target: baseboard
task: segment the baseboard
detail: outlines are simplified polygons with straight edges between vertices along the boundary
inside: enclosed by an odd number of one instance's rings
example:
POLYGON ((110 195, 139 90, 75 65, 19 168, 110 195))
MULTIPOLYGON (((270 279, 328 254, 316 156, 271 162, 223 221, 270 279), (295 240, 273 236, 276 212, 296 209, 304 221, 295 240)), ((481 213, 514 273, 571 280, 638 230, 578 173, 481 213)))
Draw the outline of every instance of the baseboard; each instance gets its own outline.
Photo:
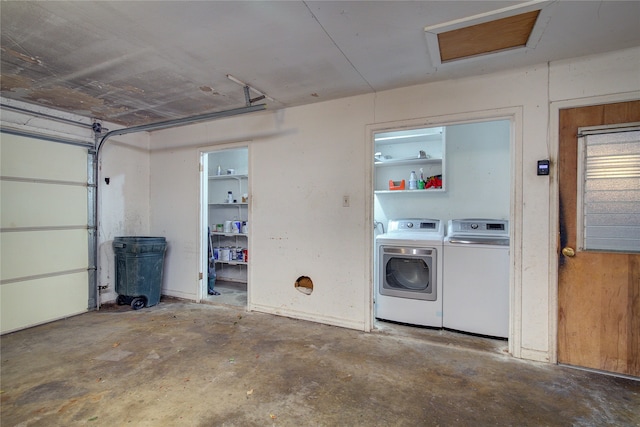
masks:
POLYGON ((249 304, 248 310, 302 320, 335 326, 362 331, 366 331, 364 322, 355 320, 321 315, 293 310, 279 308, 257 304, 249 304))

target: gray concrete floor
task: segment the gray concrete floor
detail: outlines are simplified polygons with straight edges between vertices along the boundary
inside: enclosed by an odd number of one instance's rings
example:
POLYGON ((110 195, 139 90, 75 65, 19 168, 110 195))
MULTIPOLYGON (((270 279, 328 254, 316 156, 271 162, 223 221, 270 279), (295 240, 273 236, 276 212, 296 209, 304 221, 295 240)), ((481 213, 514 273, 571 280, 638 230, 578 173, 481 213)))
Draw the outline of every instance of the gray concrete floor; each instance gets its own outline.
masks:
POLYGON ((246 283, 217 280, 214 287, 214 290, 218 291, 220 295, 208 295, 203 299, 203 303, 220 304, 246 308, 247 306, 247 285, 246 283))
POLYGON ((382 323, 372 334, 258 313, 249 313, 229 306, 197 304, 165 299, 157 306, 136 311, 117 305, 1 337, 1 426, 272 426, 636 426, 640 424, 640 382, 547 364, 517 360, 506 354, 506 343, 447 332, 382 323))

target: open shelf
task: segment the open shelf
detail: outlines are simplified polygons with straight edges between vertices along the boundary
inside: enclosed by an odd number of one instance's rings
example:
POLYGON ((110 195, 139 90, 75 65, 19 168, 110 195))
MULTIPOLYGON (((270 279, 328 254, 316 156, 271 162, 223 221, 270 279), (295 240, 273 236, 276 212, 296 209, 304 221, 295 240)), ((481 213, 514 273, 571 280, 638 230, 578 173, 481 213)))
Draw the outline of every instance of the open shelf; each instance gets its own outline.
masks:
POLYGON ((415 158, 411 159, 400 159, 394 160, 392 159, 384 161, 377 161, 373 164, 377 167, 401 166, 406 165, 437 165, 442 163, 442 159, 438 158, 415 158))
POLYGON ((245 237, 249 235, 245 233, 229 233, 212 231, 211 234, 211 235, 222 236, 230 237, 243 236, 245 237))
POLYGON ((442 192, 445 192, 445 189, 439 188, 435 188, 437 189, 428 189, 406 190, 377 190, 373 192, 376 194, 387 194, 402 193, 407 194, 405 193, 418 194, 442 192))
POLYGON ((249 175, 243 174, 235 174, 233 175, 217 175, 209 176, 208 179, 213 180, 237 179, 247 179, 249 175))
MULTIPOLYGON (((243 261, 234 261, 236 260, 229 261, 215 260, 216 265, 217 264, 236 265, 248 265, 248 263, 243 261)), ((223 279, 226 280, 231 280, 229 279, 223 279)))

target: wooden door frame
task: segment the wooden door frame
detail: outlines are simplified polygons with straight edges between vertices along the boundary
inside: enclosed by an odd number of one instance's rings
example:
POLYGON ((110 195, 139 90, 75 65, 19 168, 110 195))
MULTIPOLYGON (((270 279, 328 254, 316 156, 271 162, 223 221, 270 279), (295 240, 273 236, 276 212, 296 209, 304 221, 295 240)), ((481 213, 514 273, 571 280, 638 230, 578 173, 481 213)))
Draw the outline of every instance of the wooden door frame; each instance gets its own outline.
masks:
POLYGON ((632 101, 640 99, 640 91, 634 91, 625 93, 550 102, 549 115, 549 150, 551 154, 552 170, 550 177, 549 226, 551 245, 549 253, 549 333, 548 337, 549 343, 549 363, 558 364, 558 254, 560 250, 559 231, 559 184, 557 168, 557 160, 559 156, 559 116, 562 109, 585 107, 597 105, 632 101))

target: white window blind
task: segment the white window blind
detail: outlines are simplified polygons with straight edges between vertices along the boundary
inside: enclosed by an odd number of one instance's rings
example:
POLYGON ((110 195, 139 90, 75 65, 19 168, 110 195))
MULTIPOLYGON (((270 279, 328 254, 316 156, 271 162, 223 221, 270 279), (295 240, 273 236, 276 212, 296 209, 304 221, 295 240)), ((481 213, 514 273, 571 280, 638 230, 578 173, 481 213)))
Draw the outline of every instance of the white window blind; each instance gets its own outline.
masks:
POLYGON ((617 131, 613 129, 606 131, 600 129, 592 133, 584 132, 579 140, 580 148, 578 199, 582 211, 578 219, 581 224, 582 235, 580 248, 584 250, 626 252, 640 252, 640 128, 628 128, 617 131))

